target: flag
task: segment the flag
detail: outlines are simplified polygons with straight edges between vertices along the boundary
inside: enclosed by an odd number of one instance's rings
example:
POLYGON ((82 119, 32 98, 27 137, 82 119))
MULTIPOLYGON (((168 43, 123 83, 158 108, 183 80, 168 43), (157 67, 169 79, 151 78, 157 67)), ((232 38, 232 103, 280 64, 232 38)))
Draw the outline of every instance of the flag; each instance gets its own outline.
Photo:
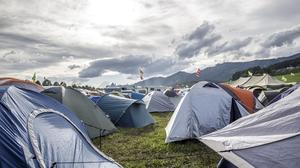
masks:
POLYGON ((295 76, 295 74, 293 73, 289 74, 292 76, 295 76))
POLYGON ((200 68, 197 68, 196 73, 195 73, 197 77, 201 77, 200 76, 201 71, 200 68))
POLYGON ((249 71, 248 70, 248 75, 251 76, 253 75, 253 73, 249 71))
POLYGON ((140 68, 139 71, 139 75, 141 80, 145 79, 144 78, 144 72, 142 68, 140 68))
POLYGON ((36 73, 35 71, 32 77, 32 81, 35 82, 36 82, 36 73))
POLYGON ((281 80, 286 82, 287 80, 284 75, 283 77, 282 75, 281 80))

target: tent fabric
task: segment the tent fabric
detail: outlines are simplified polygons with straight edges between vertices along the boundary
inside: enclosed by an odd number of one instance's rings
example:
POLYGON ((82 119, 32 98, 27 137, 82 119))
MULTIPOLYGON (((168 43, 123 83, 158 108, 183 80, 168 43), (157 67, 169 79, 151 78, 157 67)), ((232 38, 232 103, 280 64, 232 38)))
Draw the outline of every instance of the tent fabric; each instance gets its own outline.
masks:
POLYGON ((68 88, 59 86, 57 87, 51 87, 42 92, 42 93, 55 99, 60 102, 77 115, 84 123, 87 129, 89 137, 92 138, 107 134, 112 132, 116 130, 116 128, 114 125, 100 108, 92 101, 87 97, 80 92, 80 91, 70 88, 68 88))
POLYGON ((268 104, 271 104, 287 96, 293 92, 293 91, 297 90, 300 86, 300 84, 297 84, 292 87, 281 93, 271 100, 268 104))
POLYGON ((242 101, 241 102, 241 104, 243 104, 247 110, 248 112, 253 113, 255 112, 255 98, 252 92, 245 90, 229 86, 230 85, 222 84, 224 90, 225 88, 229 90, 233 93, 236 98, 236 100, 242 101))
POLYGON ((267 105, 269 102, 270 101, 278 95, 280 94, 280 90, 265 90, 267 91, 262 91, 258 97, 258 99, 261 103, 262 101, 262 104, 267 105))
POLYGON ((43 87, 30 81, 26 80, 22 80, 14 78, 6 77, 2 77, 4 78, 0 78, 0 86, 9 86, 14 85, 16 87, 34 91, 39 92, 43 91, 44 89, 43 87))
POLYGON ((157 91, 153 91, 149 93, 143 98, 144 103, 145 101, 147 111, 150 112, 168 112, 173 111, 175 110, 175 106, 171 101, 169 97, 163 94, 163 92, 157 91))
POLYGON ((217 130, 222 128, 229 124, 233 120, 238 118, 249 114, 245 108, 221 87, 219 85, 203 81, 196 84, 190 89, 190 92, 185 95, 174 112, 166 128, 166 143, 188 139, 193 139, 217 130))
POLYGON ((300 150, 299 146, 300 138, 300 131, 299 127, 300 123, 300 89, 297 89, 288 96, 270 105, 256 113, 242 118, 222 129, 199 138, 199 140, 203 142, 238 167, 298 167, 300 163, 300 150))
POLYGON ((238 87, 242 85, 247 82, 250 78, 251 77, 241 77, 235 81, 233 81, 229 84, 235 87, 238 87))
POLYGON ((169 97, 169 99, 174 106, 175 110, 183 97, 183 95, 179 95, 174 97, 169 97))
POLYGON ((131 99, 140 100, 141 100, 146 96, 144 94, 135 92, 132 92, 131 95, 131 99))
POLYGON ((265 76, 258 76, 252 75, 254 76, 251 76, 249 80, 243 84, 239 86, 243 87, 247 87, 258 86, 260 86, 256 84, 261 81, 264 77, 265 76))
POLYGON ((36 92, 17 88, 13 86, 1 90, 0 105, 0 168, 6 168, 10 167, 19 168, 29 167, 36 168, 44 168, 57 165, 57 167, 83 167, 121 167, 114 161, 99 151, 92 143, 88 137, 86 132, 84 126, 76 116, 66 108, 58 102, 48 97, 36 92))
POLYGON ((109 117, 114 124, 121 127, 131 127, 138 128, 146 126, 155 122, 151 115, 146 111, 145 105, 142 101, 125 98, 113 95, 108 94, 97 98, 92 98, 96 103, 109 117))
POLYGON ((277 79, 273 77, 268 74, 265 74, 261 76, 251 76, 251 77, 248 81, 241 85, 240 86, 245 88, 249 88, 259 86, 265 88, 270 88, 277 89, 286 86, 290 85, 290 84, 282 82, 283 81, 277 80, 277 79))

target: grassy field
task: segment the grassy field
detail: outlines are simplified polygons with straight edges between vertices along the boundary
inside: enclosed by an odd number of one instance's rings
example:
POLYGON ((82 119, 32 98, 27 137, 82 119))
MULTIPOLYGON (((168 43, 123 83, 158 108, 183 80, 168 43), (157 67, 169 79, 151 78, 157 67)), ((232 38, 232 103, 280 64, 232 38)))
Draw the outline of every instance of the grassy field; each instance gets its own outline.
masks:
MULTIPOLYGON (((164 143, 165 137, 165 128, 172 114, 173 113, 158 113, 154 114, 152 113, 156 121, 155 125, 151 125, 144 128, 121 128, 116 132, 101 139, 101 151, 111 157, 126 168, 141 168, 145 167, 149 168, 168 167, 187 167, 191 168, 208 167, 215 167, 220 157, 213 151, 200 142, 195 140, 186 141, 167 144, 164 143)), ((100 138, 95 138, 93 141, 96 146, 100 149, 100 138)))
POLYGON ((281 80, 282 80, 282 76, 283 76, 288 80, 283 82, 298 82, 299 84, 300 80, 300 72, 298 73, 294 73, 294 75, 289 74, 283 75, 274 76, 278 79, 281 80))

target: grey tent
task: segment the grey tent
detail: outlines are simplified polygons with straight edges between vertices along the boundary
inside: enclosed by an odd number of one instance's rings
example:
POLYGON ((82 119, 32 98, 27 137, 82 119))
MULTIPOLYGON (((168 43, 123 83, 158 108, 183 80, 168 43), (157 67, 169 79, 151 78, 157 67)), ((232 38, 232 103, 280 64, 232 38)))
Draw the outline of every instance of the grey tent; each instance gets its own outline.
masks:
POLYGON ((71 88, 59 87, 50 87, 42 92, 42 93, 51 97, 62 103, 64 105, 70 110, 76 114, 85 124, 86 125, 89 137, 92 138, 96 137, 100 135, 104 135, 108 133, 112 132, 117 129, 116 128, 112 122, 106 117, 104 112, 93 102, 87 97, 80 92, 76 90, 71 88))
POLYGON ((297 89, 289 95, 285 97, 252 115, 244 117, 236 121, 222 129, 207 135, 201 137, 199 140, 203 142, 229 161, 238 167, 246 168, 261 167, 270 167, 274 168, 291 167, 299 167, 300 163, 300 150, 299 146, 300 138, 300 131, 299 127, 300 123, 300 89, 297 89))
POLYGON ((138 128, 146 126, 150 124, 154 123, 154 119, 152 117, 146 110, 145 105, 143 101, 139 100, 130 99, 113 95, 108 94, 103 96, 102 96, 97 99, 93 99, 96 103, 110 118, 113 123, 118 126, 123 127, 131 127, 138 128))
POLYGON ((158 91, 154 91, 149 93, 143 98, 144 103, 145 101, 147 111, 150 112, 168 112, 173 111, 175 110, 175 106, 171 101, 169 97, 163 94, 163 92, 158 91))
POLYGON ((217 84, 204 81, 196 84, 191 87, 190 92, 185 95, 174 112, 166 128, 166 143, 188 139, 193 139, 212 132, 222 128, 229 124, 231 122, 243 116, 248 115, 250 111, 255 113, 255 110, 258 106, 255 98, 250 91, 229 87, 231 86, 225 85, 217 84), (248 99, 252 100, 251 105, 245 105, 242 100, 248 99))

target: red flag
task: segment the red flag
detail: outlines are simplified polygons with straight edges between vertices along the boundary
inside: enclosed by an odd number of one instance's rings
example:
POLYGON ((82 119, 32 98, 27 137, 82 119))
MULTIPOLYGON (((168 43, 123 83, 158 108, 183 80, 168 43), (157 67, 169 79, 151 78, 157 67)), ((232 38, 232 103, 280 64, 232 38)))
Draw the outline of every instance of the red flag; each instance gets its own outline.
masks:
POLYGON ((200 68, 197 68, 196 73, 195 73, 197 77, 201 77, 200 76, 201 71, 200 68))

